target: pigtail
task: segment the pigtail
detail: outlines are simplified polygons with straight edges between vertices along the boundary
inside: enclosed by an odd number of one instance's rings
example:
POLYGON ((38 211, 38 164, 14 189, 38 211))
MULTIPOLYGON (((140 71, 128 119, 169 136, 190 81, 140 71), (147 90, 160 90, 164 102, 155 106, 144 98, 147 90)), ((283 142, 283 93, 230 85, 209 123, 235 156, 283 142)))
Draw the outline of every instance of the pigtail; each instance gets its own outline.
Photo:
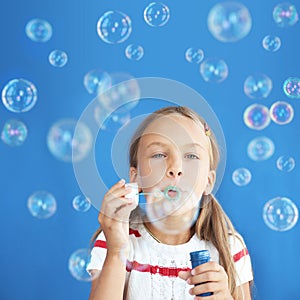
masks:
POLYGON ((210 194, 211 195, 204 195, 202 199, 200 215, 196 223, 195 228, 197 234, 199 238, 213 243, 219 253, 220 264, 223 266, 228 276, 228 285, 232 296, 235 300, 237 295, 236 280, 236 272, 233 259, 231 253, 229 243, 229 233, 234 234, 235 231, 231 222, 214 196, 210 194))

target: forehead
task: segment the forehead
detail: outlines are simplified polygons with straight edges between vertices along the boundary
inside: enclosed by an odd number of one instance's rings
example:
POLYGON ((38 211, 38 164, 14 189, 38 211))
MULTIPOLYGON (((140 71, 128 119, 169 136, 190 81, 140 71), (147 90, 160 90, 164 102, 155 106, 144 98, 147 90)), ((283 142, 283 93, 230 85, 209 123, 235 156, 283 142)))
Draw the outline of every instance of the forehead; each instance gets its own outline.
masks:
POLYGON ((142 135, 141 142, 144 143, 150 142, 154 140, 162 140, 165 142, 170 142, 180 146, 193 143, 197 143, 205 147, 209 147, 209 138, 205 135, 204 128, 200 121, 195 121, 187 117, 181 115, 175 114, 159 117, 150 123, 146 128, 142 135))

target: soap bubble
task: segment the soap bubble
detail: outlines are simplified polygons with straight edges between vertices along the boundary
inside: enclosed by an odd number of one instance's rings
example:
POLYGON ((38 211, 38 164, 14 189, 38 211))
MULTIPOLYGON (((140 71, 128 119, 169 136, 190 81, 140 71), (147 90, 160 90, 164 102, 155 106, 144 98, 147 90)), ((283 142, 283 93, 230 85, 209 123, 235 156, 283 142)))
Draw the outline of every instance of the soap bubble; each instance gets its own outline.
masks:
POLYGON ((271 107, 270 108, 270 116, 272 120, 273 121, 278 124, 280 125, 284 125, 290 123, 293 119, 294 115, 294 111, 292 106, 288 103, 283 101, 278 101, 274 103, 273 103, 271 107))
POLYGON ((48 59, 49 59, 50 64, 55 67, 61 67, 65 66, 68 60, 68 56, 67 56, 66 52, 65 52, 61 50, 53 50, 49 55, 48 59))
POLYGON ((207 82, 219 83, 223 81, 227 78, 228 74, 228 67, 226 63, 222 60, 218 58, 208 58, 201 63, 200 68, 200 75, 201 73, 203 79, 207 82))
POLYGON ((30 81, 23 79, 13 79, 6 84, 2 91, 2 101, 5 107, 10 111, 18 113, 28 111, 32 109, 35 105, 37 101, 37 90, 35 86, 30 81))
POLYGON ((271 120, 269 114, 269 110, 266 106, 258 104, 253 104, 246 108, 244 112, 243 119, 244 117, 244 122, 249 128, 257 130, 261 130, 265 128, 269 125, 271 120))
POLYGON ((261 161, 269 159, 274 153, 275 149, 275 148, 274 144, 272 140, 266 137, 257 137, 250 141, 247 148, 248 157, 255 161, 261 161))
POLYGON ((276 167, 277 165, 278 170, 286 172, 291 172, 295 167, 295 159, 293 157, 286 155, 279 157, 276 162, 276 167))
POLYGON ((247 8, 242 4, 238 2, 223 2, 215 5, 209 12, 207 22, 209 30, 214 37, 218 40, 222 42, 235 42, 242 39, 247 36, 251 29, 252 23, 251 16, 247 8))
POLYGON ((279 50, 281 46, 281 41, 279 37, 271 35, 268 35, 264 37, 262 43, 264 49, 271 52, 275 52, 279 50))
POLYGON ((272 81, 267 75, 259 73, 256 74, 252 75, 251 75, 247 77, 244 83, 244 91, 246 95, 250 98, 256 99, 263 98, 267 98, 269 95, 272 89, 272 81))
POLYGON ((92 281, 95 277, 96 276, 91 276, 87 271, 86 269, 91 260, 91 258, 90 249, 86 248, 82 248, 77 250, 73 252, 69 258, 68 264, 68 268, 71 274, 76 280, 81 281, 87 282, 92 281))
POLYGON ((295 6, 288 2, 284 2, 276 5, 273 10, 273 19, 278 26, 284 28, 290 27, 294 25, 298 22, 299 17, 295 6))
POLYGON ((53 195, 50 193, 46 191, 38 191, 34 193, 29 197, 27 202, 27 206, 31 214, 35 217, 42 219, 50 218, 51 216, 55 214, 57 207, 56 201, 53 195))
POLYGON ((82 160, 87 154, 90 151, 92 143, 92 135, 90 130, 84 123, 71 119, 62 119, 53 124, 48 132, 47 141, 48 148, 52 155, 58 159, 67 162, 78 161, 82 160))
POLYGON ((277 197, 270 200, 264 205, 263 212, 263 218, 266 225, 271 229, 277 231, 286 231, 292 229, 296 224, 298 220, 298 209, 296 205, 288 198, 284 197, 277 197))
POLYGON ((100 18, 97 23, 97 32, 100 38, 105 42, 110 44, 114 44, 121 43, 128 39, 131 33, 132 29, 131 19, 125 13, 117 11, 106 11, 100 18))
POLYGON ((159 27, 163 26, 169 21, 170 15, 170 11, 168 7, 164 4, 159 2, 152 2, 145 8, 144 13, 144 19, 147 24, 153 27, 159 27))
POLYGON ((109 75, 111 75, 112 81, 112 87, 103 93, 98 95, 97 98, 103 108, 104 107, 109 113, 122 106, 119 112, 127 112, 137 105, 140 98, 141 91, 138 83, 136 79, 132 76, 126 73, 113 73, 109 75), (136 101, 132 101, 128 102, 128 99, 136 99, 136 101))
POLYGON ((144 50, 142 46, 134 44, 131 44, 127 46, 125 50, 125 54, 128 59, 137 61, 141 59, 142 58, 144 54, 144 50))
POLYGON ((94 69, 92 70, 91 70, 85 74, 83 83, 89 94, 93 94, 96 95, 103 92, 109 88, 111 87, 112 81, 110 75, 106 72, 102 70, 98 69, 94 69))
POLYGON ((293 77, 289 77, 284 81, 283 88, 284 93, 290 98, 300 98, 300 78, 293 77))
POLYGON ((197 64, 201 62, 204 58, 204 53, 202 49, 195 48, 191 47, 186 50, 185 55, 186 60, 191 63, 195 63, 197 64))
POLYGON ((245 186, 249 184, 251 180, 252 176, 250 171, 246 168, 239 168, 235 170, 232 175, 232 179, 235 185, 236 184, 238 186, 245 186))
POLYGON ((75 196, 72 202, 72 205, 75 210, 81 212, 86 212, 90 209, 91 205, 91 203, 89 199, 83 195, 79 195, 75 196))
POLYGON ((1 134, 1 138, 3 142, 10 146, 19 146, 23 144, 27 137, 27 128, 25 124, 19 120, 11 119, 6 122, 4 126, 1 134))
POLYGON ((25 28, 26 35, 33 41, 38 42, 47 42, 52 36, 52 27, 50 23, 45 20, 39 19, 31 19, 27 24, 25 28))

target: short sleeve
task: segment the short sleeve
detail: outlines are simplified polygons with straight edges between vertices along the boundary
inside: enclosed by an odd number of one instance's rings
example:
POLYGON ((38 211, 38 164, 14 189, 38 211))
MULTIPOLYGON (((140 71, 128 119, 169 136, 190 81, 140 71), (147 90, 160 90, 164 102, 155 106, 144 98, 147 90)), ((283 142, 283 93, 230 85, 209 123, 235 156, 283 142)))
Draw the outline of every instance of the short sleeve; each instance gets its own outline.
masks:
POLYGON ((107 250, 105 237, 103 231, 97 237, 92 250, 91 253, 91 259, 86 268, 86 269, 89 274, 91 270, 101 270, 105 259, 107 250))
POLYGON ((253 280, 253 276, 252 267, 250 256, 244 240, 241 235, 237 234, 235 235, 230 235, 230 243, 231 251, 235 266, 237 274, 237 276, 236 280, 237 286, 239 286, 245 283, 253 280))

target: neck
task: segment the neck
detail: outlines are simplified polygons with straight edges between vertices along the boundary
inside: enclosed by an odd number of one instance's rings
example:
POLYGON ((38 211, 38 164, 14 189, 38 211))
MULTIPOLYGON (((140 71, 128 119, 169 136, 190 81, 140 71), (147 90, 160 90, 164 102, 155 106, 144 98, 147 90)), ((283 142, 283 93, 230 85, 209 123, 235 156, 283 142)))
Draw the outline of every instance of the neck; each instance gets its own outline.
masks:
POLYGON ((169 245, 177 245, 186 243, 190 240, 193 235, 195 231, 194 226, 186 230, 177 232, 178 233, 166 233, 161 230, 160 230, 150 222, 148 221, 147 223, 147 221, 143 223, 145 227, 148 232, 157 242, 169 245))

